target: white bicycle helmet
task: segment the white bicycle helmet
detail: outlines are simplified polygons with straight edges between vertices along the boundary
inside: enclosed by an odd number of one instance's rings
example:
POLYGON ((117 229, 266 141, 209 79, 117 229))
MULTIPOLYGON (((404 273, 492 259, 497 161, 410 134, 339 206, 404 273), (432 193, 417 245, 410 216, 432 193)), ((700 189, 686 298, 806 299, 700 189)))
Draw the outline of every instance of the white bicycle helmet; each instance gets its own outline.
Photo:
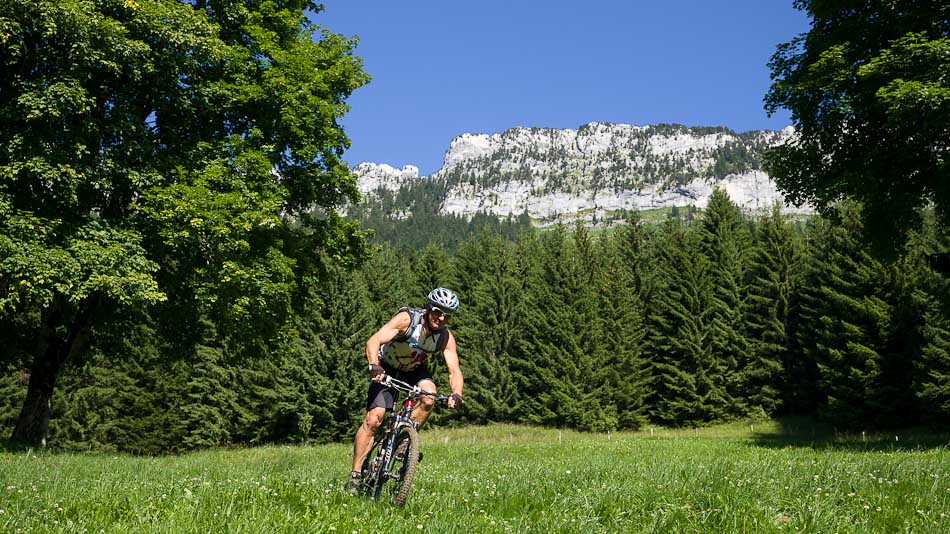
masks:
POLYGON ((432 290, 427 297, 427 303, 432 307, 437 307, 446 312, 455 313, 459 306, 459 300, 456 294, 452 291, 445 288, 439 287, 432 290))

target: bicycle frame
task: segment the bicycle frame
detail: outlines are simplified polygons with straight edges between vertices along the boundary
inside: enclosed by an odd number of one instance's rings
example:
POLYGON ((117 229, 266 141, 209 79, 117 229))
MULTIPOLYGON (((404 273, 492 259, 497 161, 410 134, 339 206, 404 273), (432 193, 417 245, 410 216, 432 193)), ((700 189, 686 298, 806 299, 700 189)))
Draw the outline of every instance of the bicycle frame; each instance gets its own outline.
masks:
POLYGON ((384 420, 382 427, 387 427, 387 422, 390 422, 389 429, 391 430, 401 425, 411 425, 415 428, 418 428, 419 424, 411 419, 411 414, 417 399, 423 396, 430 396, 435 398, 437 404, 442 405, 447 404, 448 396, 433 392, 426 391, 415 385, 414 386, 386 375, 381 384, 387 387, 394 389, 397 393, 394 400, 394 405, 392 410, 388 414, 387 420, 384 420), (406 397, 402 402, 401 408, 397 411, 395 407, 399 400, 399 393, 407 393, 406 397), (393 418, 393 421, 388 421, 389 418, 393 418))
POLYGON ((387 375, 380 383, 397 391, 393 407, 388 412, 376 436, 370 453, 364 461, 363 468, 363 478, 366 489, 378 500, 383 486, 389 480, 395 480, 394 501, 398 506, 404 504, 417 466, 419 457, 417 428, 419 424, 410 418, 418 398, 425 396, 435 397, 437 404, 447 404, 448 397, 434 392, 425 391, 418 387, 395 379, 387 375), (399 400, 400 393, 407 394, 397 411, 396 404, 399 400), (398 452, 402 455, 397 456, 397 450, 403 442, 406 450, 398 452), (397 444, 398 437, 403 439, 397 444))

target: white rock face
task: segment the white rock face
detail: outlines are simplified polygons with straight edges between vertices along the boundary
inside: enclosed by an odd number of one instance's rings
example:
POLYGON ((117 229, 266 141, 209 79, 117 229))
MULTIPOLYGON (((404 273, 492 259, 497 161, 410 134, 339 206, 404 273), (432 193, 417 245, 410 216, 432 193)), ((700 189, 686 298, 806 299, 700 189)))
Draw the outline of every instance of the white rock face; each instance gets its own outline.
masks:
MULTIPOLYGON (((590 123, 577 129, 514 128, 497 134, 464 134, 453 139, 445 155, 443 167, 427 179, 443 180, 449 185, 442 212, 470 216, 480 211, 501 216, 527 214, 540 225, 556 221, 601 219, 615 210, 651 209, 693 205, 704 209, 715 186, 724 189, 735 203, 749 212, 763 212, 779 202, 785 212, 810 213, 812 208, 788 207, 769 176, 752 163, 761 150, 794 134, 790 127, 780 132, 768 131, 737 134, 724 129, 683 127, 672 125, 640 126, 619 124, 590 123)), ((419 178, 417 168, 409 165, 400 170, 389 166, 364 163, 355 168, 360 189, 367 195, 381 187, 392 190, 419 178)))
POLYGON ((770 210, 775 203, 781 204, 784 213, 812 213, 812 208, 798 208, 785 205, 783 197, 766 173, 759 171, 728 175, 724 180, 712 181, 697 179, 683 186, 662 189, 651 187, 635 190, 584 192, 578 194, 556 192, 535 196, 529 182, 512 182, 499 189, 478 188, 469 184, 453 188, 443 205, 444 213, 470 215, 481 211, 504 217, 509 215, 518 216, 526 211, 531 218, 539 221, 570 220, 578 216, 587 221, 595 217, 602 219, 611 212, 618 210, 640 210, 693 206, 704 209, 715 187, 722 188, 739 207, 750 213, 762 213, 770 210))
POLYGON ((369 193, 381 188, 396 191, 404 184, 419 179, 419 169, 412 165, 406 165, 400 170, 386 164, 364 163, 356 166, 353 171, 358 177, 358 187, 362 193, 369 193))

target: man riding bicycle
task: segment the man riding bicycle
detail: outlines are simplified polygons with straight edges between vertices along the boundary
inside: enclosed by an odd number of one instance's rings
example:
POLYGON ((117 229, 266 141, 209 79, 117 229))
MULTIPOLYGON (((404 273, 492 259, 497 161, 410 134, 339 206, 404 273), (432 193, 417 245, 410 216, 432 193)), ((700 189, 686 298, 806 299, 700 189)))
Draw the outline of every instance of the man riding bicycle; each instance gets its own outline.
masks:
MULTIPOLYGON (((382 423, 387 410, 393 408, 395 391, 379 383, 387 375, 434 393, 436 388, 426 362, 430 356, 442 354, 449 374, 449 383, 452 393, 447 401, 450 408, 456 408, 462 401, 463 377, 459 364, 454 336, 446 327, 448 320, 458 309, 459 299, 453 291, 439 287, 429 292, 425 309, 402 308, 387 323, 367 340, 366 349, 370 382, 367 399, 367 413, 355 436, 352 470, 345 489, 353 495, 358 492, 361 481, 361 465, 372 447, 375 433, 382 423)), ((429 416, 434 406, 434 400, 429 396, 423 397, 412 413, 412 419, 421 426, 429 416)))

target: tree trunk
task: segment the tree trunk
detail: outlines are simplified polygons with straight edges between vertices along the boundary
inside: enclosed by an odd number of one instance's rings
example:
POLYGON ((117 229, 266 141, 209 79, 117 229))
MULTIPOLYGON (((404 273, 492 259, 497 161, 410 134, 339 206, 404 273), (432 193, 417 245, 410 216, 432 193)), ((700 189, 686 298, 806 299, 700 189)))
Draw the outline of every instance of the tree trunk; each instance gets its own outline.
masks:
POLYGON ((31 369, 27 394, 10 441, 16 445, 39 447, 46 447, 51 410, 51 400, 56 381, 69 358, 80 350, 84 344, 85 336, 97 299, 93 296, 82 302, 71 320, 64 318, 63 307, 70 306, 62 302, 61 298, 51 306, 44 321, 45 339, 41 349, 37 352, 31 369))

